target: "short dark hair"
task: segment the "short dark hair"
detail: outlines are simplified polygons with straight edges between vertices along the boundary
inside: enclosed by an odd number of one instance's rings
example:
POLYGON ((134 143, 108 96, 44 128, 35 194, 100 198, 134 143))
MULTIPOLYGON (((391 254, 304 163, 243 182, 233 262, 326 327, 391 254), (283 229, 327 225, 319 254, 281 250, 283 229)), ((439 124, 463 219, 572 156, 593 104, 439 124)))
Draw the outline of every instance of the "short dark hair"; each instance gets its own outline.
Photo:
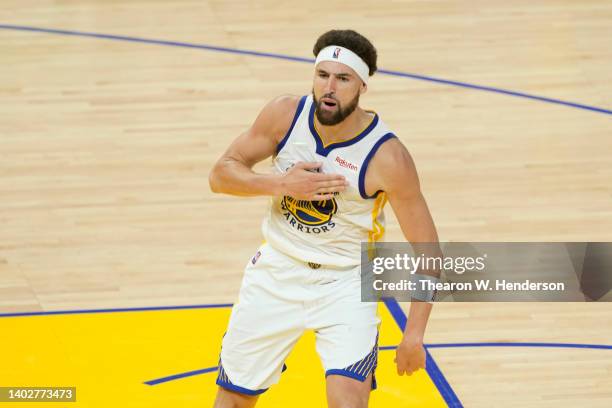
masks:
POLYGON ((323 48, 332 45, 337 45, 349 49, 359 56, 369 67, 369 76, 371 76, 377 71, 377 52, 375 48, 369 40, 355 31, 351 30, 330 30, 319 37, 316 42, 313 49, 313 53, 315 58, 323 48))

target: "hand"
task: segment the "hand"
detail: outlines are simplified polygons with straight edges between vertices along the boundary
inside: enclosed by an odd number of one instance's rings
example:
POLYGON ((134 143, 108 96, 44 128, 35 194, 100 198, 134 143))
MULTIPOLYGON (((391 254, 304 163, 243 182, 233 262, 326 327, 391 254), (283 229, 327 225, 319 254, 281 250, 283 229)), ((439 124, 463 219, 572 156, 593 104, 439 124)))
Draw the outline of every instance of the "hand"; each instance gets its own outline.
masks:
POLYGON ((343 175, 335 174, 324 174, 311 171, 321 168, 322 163, 306 162, 298 162, 283 175, 281 181, 282 195, 287 195, 300 200, 307 200, 311 201, 318 200, 324 200, 333 198, 334 193, 344 191, 349 184, 343 175))
POLYGON ((425 369, 426 353, 421 340, 407 338, 409 339, 403 339, 396 351, 396 356, 394 361, 397 366, 397 372, 400 376, 405 373, 410 376, 415 372, 422 368, 425 369))

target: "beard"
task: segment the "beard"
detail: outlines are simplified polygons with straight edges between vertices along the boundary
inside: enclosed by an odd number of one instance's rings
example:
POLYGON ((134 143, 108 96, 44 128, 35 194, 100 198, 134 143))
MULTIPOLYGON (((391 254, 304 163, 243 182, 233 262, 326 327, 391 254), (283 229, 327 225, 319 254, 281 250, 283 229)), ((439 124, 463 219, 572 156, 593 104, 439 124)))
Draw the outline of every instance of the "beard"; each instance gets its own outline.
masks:
POLYGON ((313 99, 315 103, 315 114, 318 120, 322 125, 329 126, 337 125, 345 119, 355 110, 358 105, 360 94, 358 91, 356 95, 344 108, 341 104, 332 94, 326 94, 321 97, 324 98, 330 98, 335 100, 337 109, 334 111, 325 111, 321 109, 323 102, 317 99, 314 95, 314 90, 312 91, 313 99))

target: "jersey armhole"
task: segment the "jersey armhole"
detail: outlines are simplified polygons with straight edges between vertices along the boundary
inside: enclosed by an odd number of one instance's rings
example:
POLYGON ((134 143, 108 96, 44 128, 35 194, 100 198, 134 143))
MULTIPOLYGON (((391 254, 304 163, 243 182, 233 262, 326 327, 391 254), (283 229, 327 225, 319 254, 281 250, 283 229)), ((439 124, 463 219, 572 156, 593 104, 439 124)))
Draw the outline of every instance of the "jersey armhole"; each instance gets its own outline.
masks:
POLYGON ((361 197, 365 199, 371 199, 375 198, 384 191, 378 190, 374 195, 368 196, 365 190, 365 178, 368 166, 371 160, 374 156, 377 151, 384 142, 391 139, 397 137, 392 133, 387 133, 380 138, 374 145, 364 160, 360 170, 358 184, 361 197))
POLYGON ((296 111, 291 124, 288 130, 283 138, 277 146, 276 151, 276 156, 280 152, 286 143, 303 109, 307 96, 302 96, 297 107, 296 111))

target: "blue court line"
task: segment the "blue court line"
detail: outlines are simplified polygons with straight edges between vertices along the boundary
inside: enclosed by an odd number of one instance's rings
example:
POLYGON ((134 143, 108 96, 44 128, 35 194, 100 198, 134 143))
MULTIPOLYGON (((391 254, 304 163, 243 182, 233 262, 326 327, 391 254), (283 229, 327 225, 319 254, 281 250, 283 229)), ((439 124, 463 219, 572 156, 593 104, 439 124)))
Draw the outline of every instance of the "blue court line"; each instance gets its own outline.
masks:
POLYGON ((461 87, 476 90, 497 93, 510 96, 525 98, 542 102, 562 105, 575 108, 597 112, 612 115, 612 110, 603 108, 546 97, 515 91, 499 88, 479 85, 456 81, 449 80, 397 71, 383 70, 379 70, 378 72, 389 75, 409 78, 437 83, 447 85, 461 87))
MULTIPOLYGON (((426 344, 424 348, 450 348, 473 347, 531 347, 554 348, 570 348, 593 349, 608 349, 612 350, 612 345, 583 344, 569 343, 532 343, 534 342, 510 343, 499 342, 497 343, 446 343, 426 344)), ((192 376, 218 371, 218 366, 211 367, 168 376, 144 382, 144 384, 152 386, 171 381, 192 376)), ((378 351, 385 351, 396 350, 398 346, 380 346, 378 351)))
MULTIPOLYGON (((214 366, 198 370, 188 371, 190 372, 181 373, 147 381, 144 382, 144 384, 153 386, 159 384, 187 377, 208 373, 213 372, 218 370, 218 366, 214 366)), ((383 346, 378 348, 380 350, 394 350, 398 347, 394 346, 383 346)))
POLYGON ((612 350, 612 345, 585 344, 569 343, 551 343, 529 342, 485 342, 483 343, 450 343, 428 344, 427 343, 426 348, 451 348, 474 347, 531 347, 554 348, 570 348, 593 349, 607 349, 612 350))
MULTIPOLYGON (((431 348, 489 347, 546 347, 594 349, 612 349, 612 345, 583 344, 573 343, 544 343, 524 342, 516 343, 490 342, 488 343, 441 343, 425 345, 427 356, 426 364, 428 373, 449 405, 453 407, 462 407, 456 396, 435 362, 427 350, 431 348), (450 405, 449 400, 452 401, 453 395, 456 400, 455 405, 450 405)), ((207 304, 172 306, 145 307, 127 308, 95 309, 31 312, 10 313, 0 314, 0 317, 15 317, 49 315, 91 314, 96 313, 130 312, 151 311, 220 308, 231 308, 234 304, 207 304)), ((143 382, 148 385, 154 385, 183 378, 215 371, 219 368, 215 366, 164 377, 143 382)), ((400 328, 404 331, 407 319, 399 304, 393 299, 384 299, 385 304, 400 328)), ((397 346, 380 346, 379 351, 395 350, 397 346)))
MULTIPOLYGON (((63 30, 28 26, 0 24, 0 29, 24 31, 63 35, 132 42, 176 47, 200 49, 210 51, 277 59, 314 64, 314 59, 274 53, 261 52, 250 50, 201 44, 136 37, 69 30, 63 30)), ((392 76, 401 77, 476 90, 489 92, 554 104, 611 115, 612 110, 584 104, 567 101, 499 88, 473 84, 400 71, 380 69, 379 73, 392 76)))
MULTIPOLYGON (((425 347, 426 357, 426 371, 442 396, 447 405, 452 408, 462 408, 463 406, 460 401, 433 358, 433 357, 425 347)), ((393 298, 385 298, 382 300, 402 332, 405 330, 407 322, 407 318, 397 301, 393 298)))
POLYGON ((218 366, 208 368, 181 373, 173 375, 152 380, 144 382, 144 384, 152 386, 155 385, 171 381, 188 377, 217 371, 218 370, 218 366))
POLYGON ((171 310, 198 309, 211 308, 219 308, 232 307, 232 304, 201 304, 199 305, 164 306, 160 307, 147 307, 125 308, 101 309, 66 310, 60 311, 48 311, 30 312, 8 313, 0 314, 0 318, 5 317, 20 317, 27 316, 50 315, 82 314, 97 313, 126 312, 148 311, 171 310))

